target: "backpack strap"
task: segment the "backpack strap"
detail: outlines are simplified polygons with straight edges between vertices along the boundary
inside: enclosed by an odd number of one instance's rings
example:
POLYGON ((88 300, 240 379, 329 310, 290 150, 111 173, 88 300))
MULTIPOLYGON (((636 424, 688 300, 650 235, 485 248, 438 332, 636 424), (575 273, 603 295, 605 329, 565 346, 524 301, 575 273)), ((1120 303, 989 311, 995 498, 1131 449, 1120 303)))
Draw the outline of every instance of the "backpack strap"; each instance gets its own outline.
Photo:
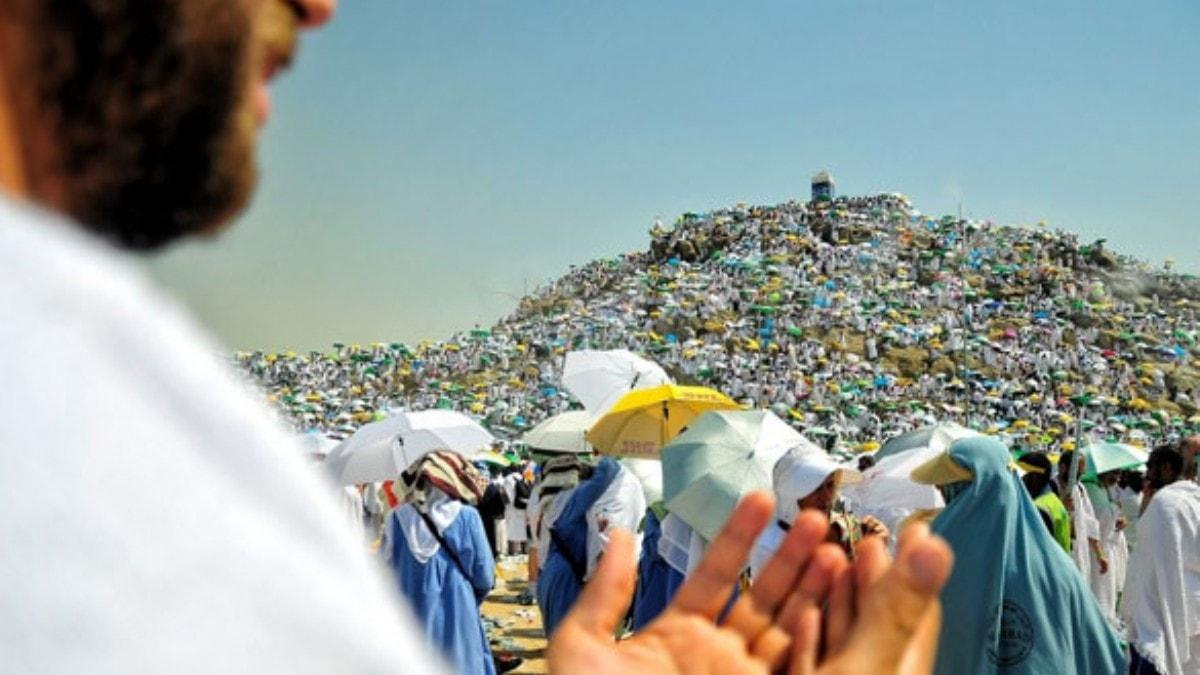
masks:
POLYGON ((466 580, 471 584, 471 577, 468 573, 465 566, 454 549, 450 547, 431 519, 428 514, 418 509, 415 509, 440 545, 447 553, 456 567, 466 580))

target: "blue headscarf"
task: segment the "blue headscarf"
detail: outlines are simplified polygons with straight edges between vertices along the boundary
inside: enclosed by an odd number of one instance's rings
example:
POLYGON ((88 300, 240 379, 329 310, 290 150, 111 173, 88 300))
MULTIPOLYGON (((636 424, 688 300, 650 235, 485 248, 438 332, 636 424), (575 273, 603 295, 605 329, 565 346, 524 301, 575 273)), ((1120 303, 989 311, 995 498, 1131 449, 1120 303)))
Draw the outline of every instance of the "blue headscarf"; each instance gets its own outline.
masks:
POLYGON ((935 672, 939 675, 1078 673, 1104 675, 1124 672, 1125 656, 1117 637, 1105 621, 1093 595, 1065 552, 1054 541, 1010 463, 1009 452, 1001 443, 987 436, 958 440, 947 451, 952 460, 974 473, 972 481, 950 484, 948 505, 932 524, 932 529, 949 543, 955 555, 953 571, 941 595, 943 618, 935 672))

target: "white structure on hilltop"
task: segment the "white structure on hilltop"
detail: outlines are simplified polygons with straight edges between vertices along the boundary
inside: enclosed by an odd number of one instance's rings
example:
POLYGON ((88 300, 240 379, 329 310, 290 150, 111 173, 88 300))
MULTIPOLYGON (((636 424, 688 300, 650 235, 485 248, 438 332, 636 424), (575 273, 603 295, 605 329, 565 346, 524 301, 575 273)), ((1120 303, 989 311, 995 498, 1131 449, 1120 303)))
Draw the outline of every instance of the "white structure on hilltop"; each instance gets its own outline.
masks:
POLYGON ((811 192, 813 201, 832 201, 835 197, 835 183, 833 178, 828 171, 823 170, 813 176, 811 180, 811 192))

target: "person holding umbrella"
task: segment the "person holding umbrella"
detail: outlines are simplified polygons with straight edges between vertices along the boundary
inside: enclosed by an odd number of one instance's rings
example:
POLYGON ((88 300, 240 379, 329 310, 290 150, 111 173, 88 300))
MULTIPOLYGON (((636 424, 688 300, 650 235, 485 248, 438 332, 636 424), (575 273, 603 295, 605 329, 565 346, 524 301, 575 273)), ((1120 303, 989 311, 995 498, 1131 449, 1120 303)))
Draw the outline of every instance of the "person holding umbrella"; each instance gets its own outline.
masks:
POLYGON ((807 448, 798 448, 787 453, 774 465, 773 483, 776 499, 775 522, 768 526, 756 542, 750 558, 751 575, 756 578, 785 537, 797 515, 804 510, 816 510, 830 519, 828 541, 837 544, 851 557, 858 542, 865 536, 878 536, 886 541, 890 533, 884 525, 872 516, 861 519, 843 511, 839 505, 838 494, 843 485, 860 481, 862 476, 858 471, 839 465, 826 455, 807 448))
POLYGON ((1062 453, 1058 465, 1058 476, 1063 501, 1071 515, 1073 544, 1071 554, 1077 568, 1086 579, 1091 574, 1094 563, 1100 575, 1106 574, 1108 569, 1108 560, 1100 546, 1100 529, 1091 500, 1083 484, 1079 479, 1086 473, 1086 459, 1081 455, 1077 455, 1073 450, 1062 453))

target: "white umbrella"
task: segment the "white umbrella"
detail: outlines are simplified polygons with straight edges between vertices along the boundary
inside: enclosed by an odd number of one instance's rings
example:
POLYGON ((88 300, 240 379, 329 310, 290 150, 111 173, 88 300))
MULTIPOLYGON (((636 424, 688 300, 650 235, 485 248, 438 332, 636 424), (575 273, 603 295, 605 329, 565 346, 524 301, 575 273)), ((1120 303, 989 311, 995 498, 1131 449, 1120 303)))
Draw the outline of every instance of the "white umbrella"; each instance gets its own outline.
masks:
POLYGON ((328 456, 332 449, 338 445, 338 441, 316 432, 305 432, 297 436, 300 445, 305 456, 314 456, 323 459, 328 456))
POLYGON ((428 410, 416 412, 398 412, 381 421, 365 425, 330 452, 325 463, 335 478, 345 485, 395 479, 403 470, 429 452, 436 450, 450 450, 469 457, 488 448, 495 440, 491 434, 471 418, 461 413, 447 410, 428 410))
POLYGON ((569 351, 565 360, 562 382, 563 387, 578 399, 591 414, 603 414, 625 394, 633 390, 674 383, 661 367, 627 350, 598 351, 594 350, 569 351))
POLYGON ((889 440, 876 454, 877 464, 866 471, 862 482, 845 488, 842 495, 854 505, 855 514, 874 516, 895 532, 903 519, 918 509, 939 508, 945 504, 935 486, 916 484, 910 477, 911 471, 929 459, 947 451, 952 443, 962 438, 982 435, 958 424, 946 423, 906 433, 889 440), (891 448, 891 454, 883 454, 891 448))
POLYGON ((668 509, 707 539, 711 540, 728 518, 741 497, 752 490, 772 488, 772 476, 776 462, 790 451, 798 449, 805 454, 825 454, 773 413, 765 410, 738 410, 734 411, 709 411, 700 416, 662 450, 663 498, 668 509))
POLYGON ((622 458, 618 461, 631 471, 641 485, 645 496, 647 505, 651 505, 662 500, 663 487, 662 464, 660 459, 638 458, 622 458))
POLYGON ((853 511, 860 516, 870 515, 877 518, 898 535, 898 524, 917 509, 940 508, 945 504, 935 486, 917 484, 910 478, 911 471, 931 458, 944 452, 944 448, 928 446, 885 458, 864 472, 862 481, 843 488, 842 495, 853 507, 853 511))
POLYGON ((875 454, 876 460, 880 461, 890 456, 918 449, 934 447, 943 451, 949 448, 950 444, 961 438, 980 435, 975 431, 954 423, 941 423, 902 434, 888 440, 875 454))
POLYGON ((537 450, 567 453, 586 453, 591 451, 591 447, 584 438, 587 431, 595 420, 592 414, 586 411, 568 411, 546 419, 524 434, 520 440, 530 447, 537 450))

